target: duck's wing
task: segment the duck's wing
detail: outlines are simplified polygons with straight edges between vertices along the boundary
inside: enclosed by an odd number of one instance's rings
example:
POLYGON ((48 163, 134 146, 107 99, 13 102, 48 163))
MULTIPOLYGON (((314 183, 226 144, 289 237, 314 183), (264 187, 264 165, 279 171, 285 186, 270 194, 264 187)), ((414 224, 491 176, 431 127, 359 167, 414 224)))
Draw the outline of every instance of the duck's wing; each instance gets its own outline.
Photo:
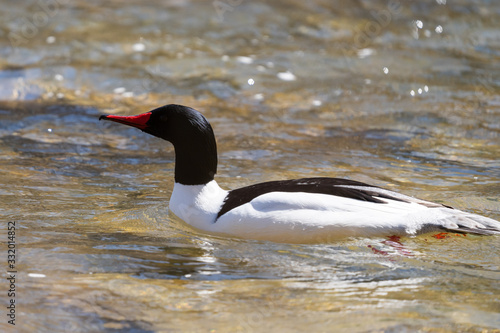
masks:
POLYGON ((256 198, 262 195, 273 192, 296 192, 322 194, 376 203, 384 204, 388 203, 382 199, 389 199, 404 202, 417 202, 427 206, 438 207, 444 207, 442 205, 417 199, 394 192, 360 182, 351 180, 335 178, 304 178, 298 179, 266 182, 248 186, 230 191, 225 199, 217 217, 218 218, 233 209, 251 201, 256 198))
POLYGON ((270 219, 283 220, 286 216, 295 221, 301 220, 312 225, 319 225, 314 221, 324 219, 324 224, 341 225, 348 227, 363 229, 384 229, 405 230, 409 233, 415 233, 430 229, 442 229, 452 231, 487 235, 500 233, 500 223, 492 219, 454 209, 451 207, 415 198, 374 186, 351 180, 332 178, 305 178, 302 179, 266 182, 230 191, 226 197, 218 214, 217 219, 234 210, 241 210, 246 204, 270 219), (326 211, 336 214, 325 215, 326 211), (349 221, 348 225, 341 220, 349 221))

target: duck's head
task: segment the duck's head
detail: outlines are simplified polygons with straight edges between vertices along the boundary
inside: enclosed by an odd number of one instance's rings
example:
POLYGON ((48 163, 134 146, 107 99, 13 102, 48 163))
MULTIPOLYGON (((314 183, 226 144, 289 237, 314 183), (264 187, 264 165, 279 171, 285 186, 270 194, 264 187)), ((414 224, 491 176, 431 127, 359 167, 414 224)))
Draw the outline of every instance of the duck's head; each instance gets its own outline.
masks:
POLYGON ((181 105, 169 104, 145 113, 133 116, 101 115, 98 120, 103 119, 119 123, 138 128, 147 133, 171 142, 174 146, 176 155, 176 160, 175 177, 176 181, 186 185, 193 185, 204 184, 212 180, 216 172, 217 164, 217 151, 214 133, 210 124, 206 118, 199 112, 194 109, 181 105))

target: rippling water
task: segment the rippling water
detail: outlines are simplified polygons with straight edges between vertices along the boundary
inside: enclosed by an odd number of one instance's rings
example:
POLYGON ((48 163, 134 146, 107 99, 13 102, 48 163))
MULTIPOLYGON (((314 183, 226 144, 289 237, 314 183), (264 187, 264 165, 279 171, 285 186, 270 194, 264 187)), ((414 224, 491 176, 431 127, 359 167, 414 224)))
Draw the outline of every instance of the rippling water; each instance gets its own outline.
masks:
MULTIPOLYGON (((318 175, 353 178, 500 220, 500 49, 499 4, 493 1, 272 1, 92 1, 41 0, 17 2, 3 1, 0 19, 0 107, 2 244, 7 242, 8 221, 16 221, 16 327, 8 324, 5 308, 10 300, 6 279, 0 286, 1 330, 25 332, 304 332, 483 332, 500 330, 500 238, 450 234, 400 238, 349 239, 331 244, 293 245, 214 237, 197 232, 168 214, 167 207, 173 184, 173 146, 133 129, 97 121, 100 113, 137 114, 166 103, 186 104, 202 111, 212 122, 219 144, 219 184, 229 189, 261 181, 318 175)), ((6 245, 2 265, 8 271, 6 245)))

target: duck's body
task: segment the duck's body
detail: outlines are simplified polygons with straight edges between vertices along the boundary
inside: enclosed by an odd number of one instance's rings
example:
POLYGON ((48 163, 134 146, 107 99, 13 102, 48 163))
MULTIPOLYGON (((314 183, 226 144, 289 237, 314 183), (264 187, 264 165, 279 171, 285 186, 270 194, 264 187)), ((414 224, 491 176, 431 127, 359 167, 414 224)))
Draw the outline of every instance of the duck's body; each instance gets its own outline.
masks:
POLYGON ((175 184, 169 206, 173 213, 190 225, 205 232, 253 239, 295 243, 322 242, 352 236, 412 235, 433 230, 446 230, 479 234, 500 234, 500 223, 492 219, 454 209, 443 205, 417 199, 377 187, 355 181, 335 178, 309 178, 261 183, 230 191, 222 190, 214 179, 217 166, 217 154, 215 140, 210 124, 197 110, 178 105, 168 105, 146 113, 133 117, 110 116, 100 117, 139 128, 144 131, 172 142, 176 153, 175 184))
POLYGON ((263 183, 230 191, 223 190, 214 180, 204 185, 189 185, 175 184, 170 203, 170 210, 180 218, 196 228, 214 234, 221 234, 247 238, 280 242, 299 243, 323 242, 353 236, 413 235, 434 230, 444 230, 482 234, 495 233, 495 221, 481 216, 460 211, 430 202, 420 200, 380 188, 360 183, 356 185, 349 184, 343 185, 341 179, 327 178, 296 179, 289 183, 277 182, 263 183), (333 179, 339 185, 330 185, 333 190, 345 191, 344 196, 329 194, 309 192, 311 184, 331 183, 333 179))

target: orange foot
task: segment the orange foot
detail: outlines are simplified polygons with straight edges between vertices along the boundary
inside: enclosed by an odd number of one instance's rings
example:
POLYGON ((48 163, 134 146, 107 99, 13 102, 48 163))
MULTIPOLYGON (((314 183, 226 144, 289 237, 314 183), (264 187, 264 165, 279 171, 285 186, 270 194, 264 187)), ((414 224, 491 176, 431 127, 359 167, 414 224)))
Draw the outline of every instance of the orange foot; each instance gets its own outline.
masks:
MULTIPOLYGON (((404 256, 413 256, 413 254, 410 250, 406 249, 404 245, 401 241, 401 237, 400 236, 392 235, 394 236, 389 236, 388 239, 383 241, 382 243, 391 247, 395 249, 397 253, 398 253, 404 256)), ((390 253, 386 251, 381 250, 371 245, 367 245, 374 253, 384 255, 389 255, 390 253)))

